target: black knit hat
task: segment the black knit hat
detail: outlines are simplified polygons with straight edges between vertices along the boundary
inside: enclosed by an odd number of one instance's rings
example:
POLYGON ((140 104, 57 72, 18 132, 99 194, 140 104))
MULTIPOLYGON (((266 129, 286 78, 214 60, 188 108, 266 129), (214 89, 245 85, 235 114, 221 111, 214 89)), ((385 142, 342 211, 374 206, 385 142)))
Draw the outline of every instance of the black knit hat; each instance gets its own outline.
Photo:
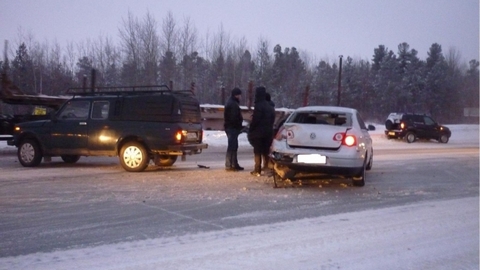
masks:
POLYGON ((241 95, 242 93, 241 89, 237 88, 234 88, 231 93, 232 96, 241 95))

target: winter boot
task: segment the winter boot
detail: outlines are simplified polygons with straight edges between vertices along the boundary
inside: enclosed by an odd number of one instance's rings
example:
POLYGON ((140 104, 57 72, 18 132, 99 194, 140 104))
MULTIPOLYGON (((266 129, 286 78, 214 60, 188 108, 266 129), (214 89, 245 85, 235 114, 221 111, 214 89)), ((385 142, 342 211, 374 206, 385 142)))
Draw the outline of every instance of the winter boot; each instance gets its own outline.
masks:
POLYGON ((238 162, 237 151, 233 151, 232 154, 232 167, 239 171, 241 171, 245 169, 239 165, 238 162))
POLYGON ((235 171, 234 166, 234 164, 232 158, 232 151, 228 151, 226 152, 225 163, 225 170, 230 171, 235 171))
POLYGON ((254 156, 254 169, 251 173, 251 175, 256 176, 260 176, 261 174, 261 169, 262 155, 260 154, 255 153, 254 156))

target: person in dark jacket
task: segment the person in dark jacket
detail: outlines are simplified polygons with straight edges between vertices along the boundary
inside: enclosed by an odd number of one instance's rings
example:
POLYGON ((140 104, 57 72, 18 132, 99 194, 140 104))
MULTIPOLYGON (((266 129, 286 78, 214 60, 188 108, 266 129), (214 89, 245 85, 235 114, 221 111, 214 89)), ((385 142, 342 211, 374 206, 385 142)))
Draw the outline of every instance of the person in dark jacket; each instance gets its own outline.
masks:
POLYGON ((271 100, 271 95, 268 93, 266 93, 266 99, 269 104, 273 107, 275 107, 275 103, 271 100))
POLYGON ((231 93, 231 95, 227 101, 224 108, 224 129, 227 136, 227 149, 225 161, 225 169, 228 171, 240 171, 245 169, 238 164, 237 154, 238 148, 238 137, 241 132, 242 128, 243 118, 241 112, 240 105, 239 105, 242 92, 240 88, 234 88, 231 93))
POLYGON ((273 135, 273 127, 275 119, 275 110, 266 99, 266 88, 262 86, 255 89, 255 102, 253 114, 248 133, 248 140, 254 149, 254 170, 250 173, 255 176, 260 176, 262 167, 262 156, 264 161, 264 168, 267 168, 269 160, 269 153, 273 135))

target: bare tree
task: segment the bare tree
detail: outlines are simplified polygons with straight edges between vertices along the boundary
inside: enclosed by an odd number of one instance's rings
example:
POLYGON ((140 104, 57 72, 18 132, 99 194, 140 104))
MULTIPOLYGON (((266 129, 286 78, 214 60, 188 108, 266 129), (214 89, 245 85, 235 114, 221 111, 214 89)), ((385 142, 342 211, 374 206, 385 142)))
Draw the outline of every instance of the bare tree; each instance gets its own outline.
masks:
POLYGON ((124 79, 124 83, 129 84, 138 84, 139 79, 140 59, 140 26, 138 20, 134 18, 131 12, 128 12, 128 18, 122 20, 123 23, 122 28, 119 29, 119 33, 121 40, 121 45, 123 50, 125 54, 125 61, 123 64, 123 73, 122 78, 124 79))
POLYGON ((177 77, 176 66, 177 63, 176 50, 178 42, 178 35, 176 27, 176 22, 171 12, 168 12, 166 17, 163 21, 162 28, 162 53, 159 70, 160 70, 160 78, 164 83, 168 83, 173 80, 177 77))
POLYGON ((194 26, 189 17, 185 17, 184 20, 183 28, 179 34, 179 48, 180 56, 182 57, 186 55, 189 55, 195 51, 197 51, 198 33, 197 29, 194 26))
POLYGON ((163 20, 162 29, 163 38, 162 42, 163 48, 163 53, 166 53, 168 51, 175 53, 175 48, 177 44, 178 36, 178 34, 176 28, 176 22, 171 11, 170 10, 167 14, 166 18, 163 20))
POLYGON ((228 50, 230 47, 230 34, 226 33, 223 27, 223 24, 221 24, 218 33, 214 35, 213 39, 211 44, 207 44, 211 49, 211 53, 212 60, 218 59, 221 54, 224 59, 227 55, 228 50))
POLYGON ((159 38, 157 34, 157 23, 153 16, 149 13, 148 11, 142 24, 140 28, 141 29, 140 33, 141 47, 142 48, 141 53, 143 65, 143 69, 145 73, 145 79, 144 83, 149 84, 156 84, 158 75, 158 67, 160 52, 160 42, 159 38))

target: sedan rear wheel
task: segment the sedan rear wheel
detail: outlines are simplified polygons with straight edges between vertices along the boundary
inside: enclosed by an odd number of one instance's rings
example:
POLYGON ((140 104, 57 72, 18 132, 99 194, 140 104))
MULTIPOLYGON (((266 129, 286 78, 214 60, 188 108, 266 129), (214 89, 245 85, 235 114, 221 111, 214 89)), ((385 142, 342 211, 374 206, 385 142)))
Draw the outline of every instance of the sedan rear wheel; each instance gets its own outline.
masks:
POLYGON ((373 165, 373 150, 372 153, 370 155, 369 162, 367 163, 366 170, 371 170, 373 165))
POLYGON ((148 155, 146 149, 142 144, 138 142, 133 141, 125 143, 121 149, 119 158, 122 166, 126 171, 133 172, 140 172, 145 170, 148 165, 149 161, 148 155))
POLYGON ((363 164, 363 166, 361 170, 357 175, 352 178, 352 182, 353 186, 362 187, 365 185, 366 169, 366 159, 363 164))

